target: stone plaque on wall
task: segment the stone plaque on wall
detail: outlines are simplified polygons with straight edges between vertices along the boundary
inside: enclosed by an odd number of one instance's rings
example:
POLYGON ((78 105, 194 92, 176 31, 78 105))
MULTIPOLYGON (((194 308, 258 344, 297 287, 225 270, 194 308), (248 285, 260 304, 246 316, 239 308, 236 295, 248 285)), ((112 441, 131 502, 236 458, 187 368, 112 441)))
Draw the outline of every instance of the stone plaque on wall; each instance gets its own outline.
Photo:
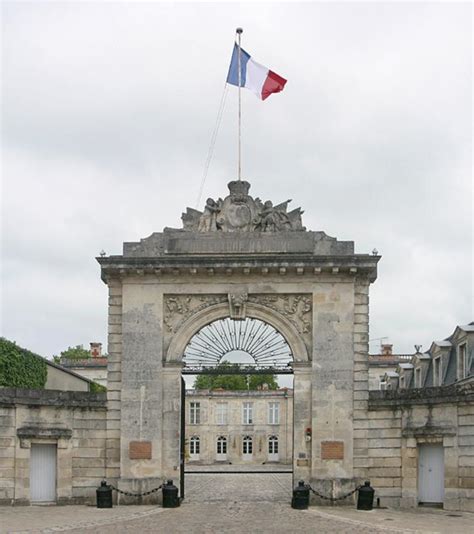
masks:
POLYGON ((321 443, 321 459, 326 460, 344 460, 344 441, 325 441, 321 443))
POLYGON ((152 459, 152 443, 149 441, 131 441, 129 444, 129 459, 152 459))

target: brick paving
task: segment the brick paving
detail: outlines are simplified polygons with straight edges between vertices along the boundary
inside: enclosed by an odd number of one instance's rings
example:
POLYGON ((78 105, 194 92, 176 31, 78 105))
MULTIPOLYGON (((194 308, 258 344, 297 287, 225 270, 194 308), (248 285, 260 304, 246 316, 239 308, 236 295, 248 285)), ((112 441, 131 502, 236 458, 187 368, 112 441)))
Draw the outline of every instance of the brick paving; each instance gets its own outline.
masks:
POLYGON ((241 533, 339 533, 344 534, 362 532, 369 534, 413 532, 451 534, 471 532, 474 521, 474 514, 464 513, 450 513, 439 510, 406 511, 378 510, 371 512, 358 512, 352 507, 312 507, 306 511, 293 510, 290 506, 291 474, 187 474, 186 479, 186 499, 178 509, 164 509, 158 506, 124 506, 101 510, 87 506, 37 507, 0 507, 0 533, 44 534, 67 531, 74 534, 94 532, 98 531, 105 534, 132 533, 184 533, 188 534, 241 533))

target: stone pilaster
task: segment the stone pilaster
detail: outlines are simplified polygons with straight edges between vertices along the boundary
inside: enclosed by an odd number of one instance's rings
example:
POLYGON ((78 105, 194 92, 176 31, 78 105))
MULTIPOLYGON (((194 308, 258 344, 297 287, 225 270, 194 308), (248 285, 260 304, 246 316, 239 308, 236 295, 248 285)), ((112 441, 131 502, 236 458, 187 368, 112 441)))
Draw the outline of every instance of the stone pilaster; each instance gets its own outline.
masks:
POLYGON ((106 463, 105 476, 109 482, 115 482, 120 476, 120 444, 121 410, 122 366, 122 286, 121 279, 108 279, 109 296, 108 313, 108 351, 107 374, 107 426, 106 449, 106 463))

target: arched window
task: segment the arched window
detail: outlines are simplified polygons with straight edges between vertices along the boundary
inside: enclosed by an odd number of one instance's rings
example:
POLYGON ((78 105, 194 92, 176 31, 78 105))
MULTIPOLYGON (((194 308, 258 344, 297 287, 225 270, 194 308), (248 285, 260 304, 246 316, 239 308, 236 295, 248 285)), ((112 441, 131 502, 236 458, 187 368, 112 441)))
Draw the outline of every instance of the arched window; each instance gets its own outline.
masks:
POLYGON ((226 454, 227 452, 227 438, 224 436, 219 436, 217 439, 217 454, 226 454))
POLYGON ((243 444, 242 452, 244 456, 251 456, 252 454, 253 446, 252 437, 250 436, 244 436, 242 444, 243 444))
POLYGON ((279 441, 277 436, 273 435, 268 437, 268 461, 274 462, 278 462, 279 460, 279 441))
POLYGON ((192 458, 198 456, 199 456, 200 450, 200 438, 197 436, 192 436, 190 439, 190 445, 189 449, 190 455, 192 458))
POLYGON ((273 435, 269 437, 268 442, 268 450, 269 454, 277 454, 278 452, 278 437, 273 435))

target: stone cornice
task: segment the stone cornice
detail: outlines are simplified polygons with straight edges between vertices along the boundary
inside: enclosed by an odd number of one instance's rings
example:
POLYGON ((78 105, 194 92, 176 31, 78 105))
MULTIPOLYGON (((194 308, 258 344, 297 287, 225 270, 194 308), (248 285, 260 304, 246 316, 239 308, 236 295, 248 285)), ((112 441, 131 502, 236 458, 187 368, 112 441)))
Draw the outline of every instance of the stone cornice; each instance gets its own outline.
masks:
POLYGON ((106 408, 106 393, 95 393, 74 391, 42 390, 14 388, 0 388, 0 406, 12 406, 16 404, 22 404, 30 406, 52 406, 67 407, 106 408))
POLYGON ((378 391, 369 391, 369 410, 380 410, 415 405, 429 405, 447 403, 474 402, 474 382, 470 381, 462 384, 454 384, 447 386, 433 387, 410 389, 402 389, 378 391))
POLYGON ((155 257, 135 257, 113 256, 96 258, 101 267, 101 275, 104 282, 110 277, 138 276, 149 275, 161 276, 198 275, 234 274, 255 275, 277 275, 281 276, 289 274, 311 276, 323 274, 342 275, 365 278, 371 282, 375 281, 377 274, 377 266, 380 256, 362 254, 326 256, 307 254, 258 254, 240 255, 198 255, 155 257))

